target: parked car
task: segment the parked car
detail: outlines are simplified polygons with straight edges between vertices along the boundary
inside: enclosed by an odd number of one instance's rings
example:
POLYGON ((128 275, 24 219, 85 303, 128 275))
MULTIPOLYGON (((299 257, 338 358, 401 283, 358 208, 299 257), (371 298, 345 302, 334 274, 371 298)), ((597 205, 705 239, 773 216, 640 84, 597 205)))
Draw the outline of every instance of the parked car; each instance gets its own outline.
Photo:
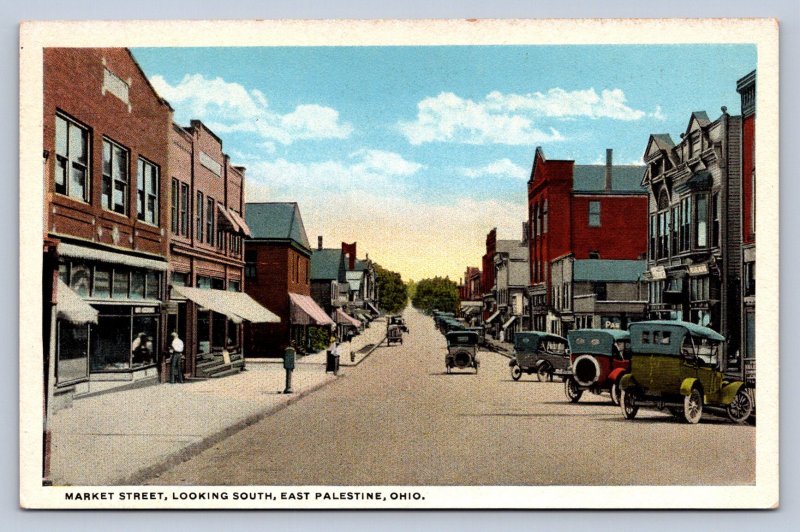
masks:
POLYGON ((391 345, 393 343, 400 343, 402 346, 403 340, 403 325, 396 320, 396 318, 401 318, 398 316, 387 316, 387 334, 386 332, 387 345, 391 345))
POLYGON ((470 331, 454 331, 446 334, 445 336, 447 343, 447 353, 445 358, 446 372, 450 373, 453 368, 463 369, 472 367, 477 374, 480 363, 477 357, 479 337, 477 333, 470 331))
POLYGON ((485 334, 485 328, 482 326, 470 326, 465 328, 465 330, 475 332, 479 336, 478 345, 481 346, 486 345, 485 334))
POLYGON ((736 423, 746 422, 750 416, 753 408, 752 398, 744 382, 727 376, 719 370, 720 347, 725 338, 712 329, 687 322, 658 320, 633 323, 630 327, 632 357, 631 362, 631 371, 620 380, 622 415, 627 419, 633 419, 642 405, 668 410, 672 415, 692 424, 699 422, 705 409, 724 414, 736 423))
POLYGON ((408 332, 408 328, 404 320, 404 318, 400 315, 391 315, 387 317, 387 322, 388 326, 396 325, 400 328, 402 332, 408 332))
POLYGON ((572 374, 565 382, 565 394, 570 401, 577 402, 581 397, 584 391, 588 390, 594 394, 609 393, 613 404, 618 405, 620 397, 619 383, 621 378, 630 371, 630 332, 613 329, 580 329, 568 332, 568 339, 572 369, 572 374))
POLYGON ((531 374, 536 373, 539 381, 552 380, 554 375, 564 378, 570 376, 570 361, 568 353, 568 343, 566 339, 560 336, 548 333, 536 331, 524 331, 515 333, 514 340, 514 349, 515 355, 509 363, 513 380, 519 380, 523 373, 531 374))

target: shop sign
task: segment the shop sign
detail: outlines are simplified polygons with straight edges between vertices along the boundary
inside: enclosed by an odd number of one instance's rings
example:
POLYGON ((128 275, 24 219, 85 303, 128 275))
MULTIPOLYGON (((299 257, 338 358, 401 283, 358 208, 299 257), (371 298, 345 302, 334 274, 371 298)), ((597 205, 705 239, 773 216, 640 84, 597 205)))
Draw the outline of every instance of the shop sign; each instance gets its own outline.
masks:
POLYGON ((691 276, 705 275, 709 272, 707 263, 700 264, 693 264, 688 267, 688 274, 691 276))
POLYGON ((666 279, 666 272, 664 266, 655 266, 650 269, 650 274, 653 280, 662 280, 666 279))

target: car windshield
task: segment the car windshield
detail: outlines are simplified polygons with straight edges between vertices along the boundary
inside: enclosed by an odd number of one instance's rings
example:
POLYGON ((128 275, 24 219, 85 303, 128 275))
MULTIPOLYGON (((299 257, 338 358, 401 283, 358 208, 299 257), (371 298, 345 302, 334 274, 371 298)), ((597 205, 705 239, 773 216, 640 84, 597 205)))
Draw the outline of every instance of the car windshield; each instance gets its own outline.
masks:
POLYGON ((448 337, 448 343, 452 345, 473 345, 475 342, 475 337, 472 335, 455 335, 448 337))

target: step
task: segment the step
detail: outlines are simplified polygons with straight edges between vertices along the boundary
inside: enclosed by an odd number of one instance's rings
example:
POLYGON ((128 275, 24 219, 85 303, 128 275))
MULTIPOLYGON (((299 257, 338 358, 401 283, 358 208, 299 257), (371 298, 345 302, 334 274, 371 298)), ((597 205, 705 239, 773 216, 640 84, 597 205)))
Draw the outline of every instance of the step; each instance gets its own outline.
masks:
POLYGON ((211 378, 220 378, 236 374, 241 372, 241 367, 234 367, 224 371, 212 373, 207 377, 211 378))

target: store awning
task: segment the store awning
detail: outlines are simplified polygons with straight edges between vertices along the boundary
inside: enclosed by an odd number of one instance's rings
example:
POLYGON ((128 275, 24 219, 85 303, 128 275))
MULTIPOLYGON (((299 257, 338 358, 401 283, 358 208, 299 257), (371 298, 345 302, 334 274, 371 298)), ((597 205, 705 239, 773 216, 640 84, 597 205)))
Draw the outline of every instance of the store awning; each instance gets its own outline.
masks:
POLYGON ((505 322, 502 326, 502 329, 507 329, 515 320, 517 316, 513 316, 505 322))
POLYGON ((150 259, 132 255, 65 243, 61 242, 58 246, 58 254, 65 257, 76 258, 126 265, 133 267, 149 269, 159 271, 166 271, 167 267, 167 262, 163 260, 150 259))
POLYGON ((374 314, 378 315, 381 313, 380 312, 371 302, 367 301, 366 304, 369 308, 374 314))
POLYGON ((98 311, 86 302, 65 283, 60 279, 58 279, 57 290, 57 317, 68 321, 75 324, 98 323, 98 311))
POLYGON ((486 323, 490 323, 496 319, 500 314, 500 311, 497 311, 491 315, 486 321, 486 323))
POLYGON ((230 211, 218 203, 217 205, 219 214, 222 216, 217 218, 226 223, 222 225, 227 225, 227 228, 233 232, 236 233, 240 232, 240 227, 230 213, 230 211))
POLYGON ((243 217, 236 212, 228 208, 228 213, 233 219, 239 227, 239 231, 246 237, 251 238, 252 234, 248 226, 243 217))
POLYGON ((334 323, 324 310, 318 306, 316 302, 309 296, 293 293, 289 293, 291 306, 291 323, 303 325, 330 325, 334 323))
POLYGON ((247 321, 253 323, 278 323, 282 320, 276 315, 258 303, 245 293, 221 290, 193 288, 172 285, 173 292, 190 300, 204 308, 224 315, 236 323, 247 321))
POLYGON ((355 319, 340 309, 337 309, 336 312, 337 323, 345 325, 351 325, 357 328, 361 327, 361 322, 355 319))

